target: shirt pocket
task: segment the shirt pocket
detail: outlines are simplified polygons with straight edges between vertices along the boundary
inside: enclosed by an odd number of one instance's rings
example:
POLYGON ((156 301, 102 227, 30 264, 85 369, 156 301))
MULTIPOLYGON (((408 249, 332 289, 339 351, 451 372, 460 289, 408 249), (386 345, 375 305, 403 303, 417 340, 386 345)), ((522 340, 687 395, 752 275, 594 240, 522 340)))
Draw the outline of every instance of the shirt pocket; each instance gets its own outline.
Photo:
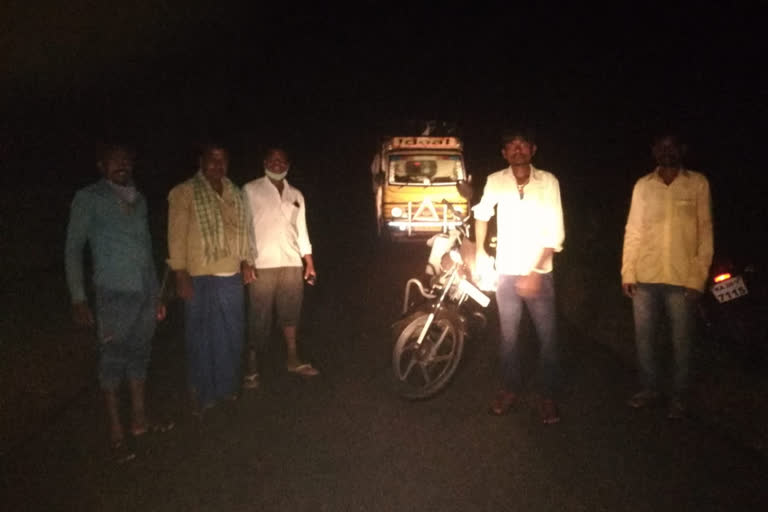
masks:
POLYGON ((291 224, 296 224, 300 207, 300 204, 298 200, 287 200, 282 203, 282 209, 286 217, 291 224))
POLYGON ((673 207, 675 215, 680 219, 690 219, 695 217, 696 209, 696 204, 693 199, 683 198, 673 199, 673 207))

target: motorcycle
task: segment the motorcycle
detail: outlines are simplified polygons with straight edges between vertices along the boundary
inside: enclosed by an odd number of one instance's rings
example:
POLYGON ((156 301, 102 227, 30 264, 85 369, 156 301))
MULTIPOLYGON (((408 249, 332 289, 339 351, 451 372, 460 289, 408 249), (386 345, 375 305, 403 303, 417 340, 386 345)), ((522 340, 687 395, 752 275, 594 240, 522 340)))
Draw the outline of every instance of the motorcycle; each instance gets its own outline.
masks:
MULTIPOLYGON (((410 278, 405 285, 402 318, 392 326, 395 340, 392 356, 392 366, 397 391, 404 398, 416 400, 432 397, 447 385, 455 373, 463 354, 465 339, 476 335, 484 330, 487 323, 486 317, 482 311, 490 302, 490 298, 471 281, 471 267, 474 257, 474 245, 469 236, 469 215, 465 217, 447 201, 443 200, 460 224, 449 232, 435 235, 426 244, 431 247, 425 272, 430 284, 425 286, 420 278, 410 278), (411 295, 414 288, 420 296, 411 295)), ((493 288, 489 283, 484 289, 493 288)))
POLYGON ((754 263, 740 263, 731 258, 717 257, 712 265, 708 282, 707 291, 699 304, 699 311, 706 334, 719 345, 742 361, 745 368, 757 369, 768 363, 768 287, 765 280, 765 269, 754 263))

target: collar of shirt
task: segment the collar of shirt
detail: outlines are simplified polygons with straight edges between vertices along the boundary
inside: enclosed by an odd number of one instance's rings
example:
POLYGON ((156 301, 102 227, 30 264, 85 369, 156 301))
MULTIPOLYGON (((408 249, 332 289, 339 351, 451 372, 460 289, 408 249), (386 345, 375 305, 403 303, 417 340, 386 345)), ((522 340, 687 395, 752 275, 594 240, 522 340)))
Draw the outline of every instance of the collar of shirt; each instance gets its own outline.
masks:
MULTIPOLYGON (((652 181, 656 181, 664 184, 664 180, 662 178, 660 174, 660 167, 657 166, 652 173, 649 174, 648 179, 652 181)), ((678 177, 688 178, 690 174, 688 170, 684 168, 681 168, 680 171, 672 183, 676 181, 678 177)))
MULTIPOLYGON (((530 170, 529 183, 534 182, 542 182, 542 176, 538 169, 537 169, 532 165, 529 164, 530 170)), ((502 172, 508 176, 514 178, 514 173, 510 165, 502 172)))

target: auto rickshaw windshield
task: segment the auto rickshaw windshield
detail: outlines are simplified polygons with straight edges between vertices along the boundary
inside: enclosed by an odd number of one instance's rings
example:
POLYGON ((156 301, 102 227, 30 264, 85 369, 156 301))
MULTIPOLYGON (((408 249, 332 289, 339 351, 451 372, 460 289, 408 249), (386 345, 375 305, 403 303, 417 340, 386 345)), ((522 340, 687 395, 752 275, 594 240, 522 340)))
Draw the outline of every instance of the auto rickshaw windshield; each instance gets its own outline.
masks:
POLYGON ((454 183, 464 178, 464 172, 460 155, 408 154, 410 155, 391 155, 389 161, 389 181, 396 184, 423 183, 454 183))

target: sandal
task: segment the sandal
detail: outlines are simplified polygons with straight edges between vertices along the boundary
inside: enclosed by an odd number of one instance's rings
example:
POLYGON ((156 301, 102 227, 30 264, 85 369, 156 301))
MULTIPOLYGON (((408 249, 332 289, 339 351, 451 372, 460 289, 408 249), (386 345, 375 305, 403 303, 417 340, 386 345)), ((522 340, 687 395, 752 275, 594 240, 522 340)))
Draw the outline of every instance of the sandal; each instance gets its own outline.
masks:
POLYGON ((132 460, 136 458, 136 454, 134 450, 130 449, 124 440, 119 440, 111 443, 110 449, 111 451, 111 460, 118 464, 122 464, 132 460))
POLYGON ((495 398, 489 408, 489 413, 496 416, 506 415, 518 402, 518 398, 517 394, 502 389, 498 391, 495 398))
POLYGON ((652 390, 647 389, 639 392, 634 395, 627 401, 627 405, 632 408, 638 409, 647 407, 655 405, 658 401, 660 397, 659 393, 652 390))
POLYGON ((305 377, 310 377, 318 375, 319 371, 313 367, 310 363, 304 363, 298 365, 294 367, 288 367, 286 371, 305 377))
POLYGON ((208 411, 216 406, 216 402, 209 402, 202 406, 197 405, 195 401, 192 406, 191 411, 192 416, 198 420, 202 420, 207 411, 208 411))
POLYGON ((259 379, 259 373, 252 373, 243 377, 243 382, 242 387, 245 389, 258 389, 260 384, 259 379))
POLYGON ((141 427, 133 426, 131 429, 131 433, 134 437, 138 437, 143 435, 147 433, 163 433, 171 431, 175 427, 175 423, 171 420, 167 420, 159 422, 147 422, 145 426, 141 427))
POLYGON ((561 420, 557 407, 554 401, 550 399, 543 399, 540 404, 540 411, 543 424, 548 425, 559 423, 561 420))

